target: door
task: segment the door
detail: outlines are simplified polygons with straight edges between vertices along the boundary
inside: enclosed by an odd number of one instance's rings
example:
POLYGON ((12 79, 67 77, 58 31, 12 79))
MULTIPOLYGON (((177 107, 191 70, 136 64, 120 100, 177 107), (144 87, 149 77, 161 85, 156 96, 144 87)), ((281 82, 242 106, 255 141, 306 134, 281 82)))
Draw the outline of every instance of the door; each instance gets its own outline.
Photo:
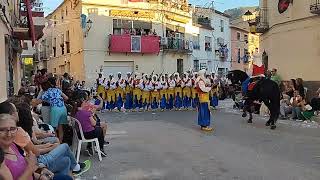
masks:
POLYGON ((134 65, 133 61, 125 61, 121 62, 117 61, 110 61, 112 62, 107 61, 109 62, 104 62, 103 71, 103 76, 104 74, 107 78, 111 72, 114 76, 115 77, 117 77, 118 72, 121 72, 123 77, 125 77, 126 73, 129 72, 133 72, 134 70, 134 65))
POLYGON ((177 72, 180 74, 184 73, 183 72, 183 59, 177 59, 177 72))

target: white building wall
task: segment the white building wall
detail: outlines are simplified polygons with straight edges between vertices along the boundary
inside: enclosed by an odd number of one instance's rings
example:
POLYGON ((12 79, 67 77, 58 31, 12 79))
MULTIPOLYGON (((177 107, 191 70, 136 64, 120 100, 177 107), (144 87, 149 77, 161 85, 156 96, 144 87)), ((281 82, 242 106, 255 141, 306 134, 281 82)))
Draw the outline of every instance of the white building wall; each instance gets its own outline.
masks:
MULTIPOLYGON (((192 56, 185 53, 164 52, 160 51, 159 54, 124 53, 113 53, 108 51, 109 41, 109 35, 113 33, 113 19, 117 19, 115 17, 111 17, 107 16, 106 12, 109 12, 107 8, 100 7, 97 14, 89 14, 87 18, 88 19, 92 20, 93 23, 87 37, 84 37, 84 65, 86 81, 91 85, 94 83, 98 73, 101 72, 107 77, 109 72, 117 72, 117 70, 112 69, 110 70, 105 67, 110 68, 110 64, 115 64, 115 62, 120 62, 117 64, 123 64, 123 62, 133 65, 133 71, 136 72, 145 73, 149 74, 153 72, 157 74, 163 73, 167 73, 171 74, 177 71, 177 59, 183 59, 183 70, 185 71, 189 70, 193 66, 189 59, 192 56)), ((163 33, 163 28, 165 32, 165 27, 158 23, 152 22, 152 29, 155 29, 156 33, 161 37, 163 33)), ((185 40, 190 40, 191 36, 189 33, 185 33, 185 40)), ((87 12, 84 6, 83 13, 87 12)), ((117 68, 115 65, 111 67, 117 68)), ((120 72, 123 68, 119 68, 120 72)))
POLYGON ((6 100, 7 96, 7 71, 6 56, 5 39, 5 34, 8 34, 8 32, 7 28, 3 22, 3 21, 0 20, 0 85, 0 102, 6 100))
POLYGON ((229 18, 217 13, 214 13, 212 20, 212 24, 215 29, 214 32, 214 37, 215 41, 214 46, 215 44, 215 49, 217 49, 220 47, 217 47, 217 40, 219 37, 224 39, 224 44, 227 44, 228 52, 228 56, 226 59, 222 60, 217 56, 215 56, 215 65, 214 67, 229 69, 231 68, 231 31, 229 26, 230 24, 230 20, 229 18), (220 24, 221 20, 223 20, 223 24, 224 30, 225 31, 221 32, 221 28, 220 24))

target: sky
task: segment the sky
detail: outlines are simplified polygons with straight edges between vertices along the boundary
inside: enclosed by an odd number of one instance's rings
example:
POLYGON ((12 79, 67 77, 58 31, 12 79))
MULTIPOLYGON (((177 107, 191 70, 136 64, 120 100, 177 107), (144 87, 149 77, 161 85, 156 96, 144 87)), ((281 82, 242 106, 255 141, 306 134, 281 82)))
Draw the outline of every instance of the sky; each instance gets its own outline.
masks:
MULTIPOLYGON (((259 4, 259 0, 215 0, 214 3, 215 8, 220 11, 224 11, 224 10, 241 6, 256 6, 259 4)), ((44 9, 47 15, 49 13, 57 7, 63 0, 43 0, 44 4, 44 9)), ((207 7, 212 1, 210 0, 189 0, 189 3, 196 4, 194 5, 199 5, 207 7)))

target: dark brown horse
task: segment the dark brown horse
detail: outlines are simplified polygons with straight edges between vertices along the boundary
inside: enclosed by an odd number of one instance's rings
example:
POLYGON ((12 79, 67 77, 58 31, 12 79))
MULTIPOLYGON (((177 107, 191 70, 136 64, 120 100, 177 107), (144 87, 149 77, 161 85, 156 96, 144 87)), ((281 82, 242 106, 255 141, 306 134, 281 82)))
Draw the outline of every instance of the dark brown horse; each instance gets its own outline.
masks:
MULTIPOLYGON (((270 117, 268 121, 266 122, 266 126, 270 126, 271 130, 276 128, 276 122, 279 116, 280 110, 280 90, 278 84, 273 81, 269 79, 263 78, 259 78, 261 79, 256 80, 255 79, 256 83, 252 90, 250 90, 245 93, 246 95, 245 103, 244 112, 242 116, 246 117, 248 111, 250 116, 248 122, 248 123, 252 123, 252 107, 254 103, 254 101, 258 101, 263 102, 267 106, 270 111, 270 117)), ((235 87, 241 87, 242 85, 242 90, 244 89, 246 85, 245 84, 249 77, 245 72, 238 70, 233 70, 235 71, 230 71, 227 76, 227 77, 235 87)), ((251 78, 250 81, 254 81, 251 78)))

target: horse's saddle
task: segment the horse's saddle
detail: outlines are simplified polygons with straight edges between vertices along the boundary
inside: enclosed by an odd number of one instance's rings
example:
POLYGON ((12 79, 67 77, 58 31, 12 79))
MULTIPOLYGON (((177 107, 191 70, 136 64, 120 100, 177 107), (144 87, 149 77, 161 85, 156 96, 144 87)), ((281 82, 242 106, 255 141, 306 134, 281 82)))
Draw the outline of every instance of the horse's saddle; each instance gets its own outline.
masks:
POLYGON ((251 91, 253 90, 257 83, 258 82, 251 82, 248 86, 248 90, 251 91))

